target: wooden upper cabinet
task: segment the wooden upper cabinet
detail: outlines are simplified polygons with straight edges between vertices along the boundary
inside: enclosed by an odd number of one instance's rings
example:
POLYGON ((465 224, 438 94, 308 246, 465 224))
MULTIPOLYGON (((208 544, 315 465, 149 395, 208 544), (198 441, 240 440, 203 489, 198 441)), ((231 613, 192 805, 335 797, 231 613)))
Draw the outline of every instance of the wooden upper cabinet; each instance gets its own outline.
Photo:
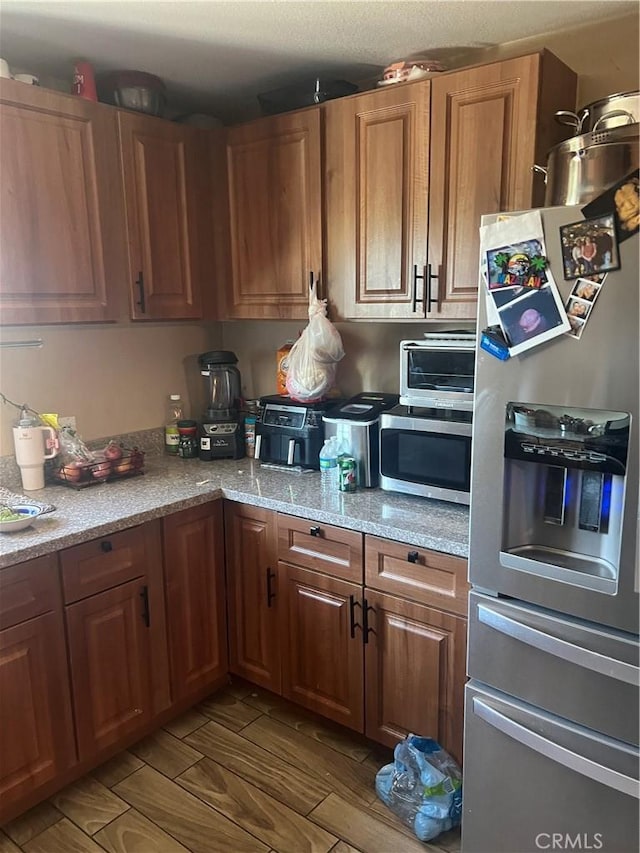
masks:
POLYGON ((342 318, 472 320, 476 317, 480 215, 542 205, 545 187, 530 169, 535 162, 546 162, 546 152, 567 134, 553 119, 555 111, 575 104, 576 75, 548 51, 435 76, 428 81, 401 84, 324 104, 326 135, 326 237, 329 296, 342 318))
POLYGON ((422 277, 427 258, 427 224, 429 178, 430 81, 330 101, 325 107, 326 151, 326 211, 327 268, 330 297, 339 315, 348 318, 401 318, 424 316, 416 302, 414 266, 422 277))
POLYGON ((478 282, 479 228, 481 214, 526 209, 541 203, 542 182, 530 171, 534 162, 546 162, 546 151, 567 134, 551 119, 555 111, 575 103, 576 76, 548 51, 435 77, 432 81, 431 174, 429 201, 429 228, 428 261, 433 276, 426 317, 436 319, 475 319, 478 282))
POLYGON ((129 281, 131 296, 131 317, 138 320, 177 319, 202 319, 202 299, 203 281, 210 273, 208 246, 211 240, 207 196, 209 181, 209 147, 205 134, 194 128, 131 112, 120 111, 118 115, 122 153, 129 250, 129 281))
POLYGON ((228 673, 224 568, 224 536, 221 500, 172 514, 163 519, 163 532, 168 640, 173 702, 179 701, 224 681, 228 673))
POLYGON ((321 279, 322 236, 321 231, 321 161, 320 108, 311 108, 259 120, 231 128, 227 131, 227 155, 231 256, 231 286, 227 298, 227 315, 232 318, 303 319, 307 317, 310 275, 321 279))
POLYGON ((126 274, 126 247, 116 111, 88 101, 4 79, 0 80, 0 208, 2 212, 0 258, 0 307, 3 324, 29 324, 103 321, 117 319, 116 293, 126 274))

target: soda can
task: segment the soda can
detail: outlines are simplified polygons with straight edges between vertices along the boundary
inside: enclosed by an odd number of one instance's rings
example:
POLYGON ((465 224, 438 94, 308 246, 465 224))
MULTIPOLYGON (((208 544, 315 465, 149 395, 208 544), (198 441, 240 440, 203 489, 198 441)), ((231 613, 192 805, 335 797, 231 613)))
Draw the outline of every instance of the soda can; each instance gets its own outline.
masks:
POLYGON ((352 492, 357 490, 357 463, 355 458, 350 456, 341 456, 338 460, 338 486, 340 491, 347 492, 352 492))

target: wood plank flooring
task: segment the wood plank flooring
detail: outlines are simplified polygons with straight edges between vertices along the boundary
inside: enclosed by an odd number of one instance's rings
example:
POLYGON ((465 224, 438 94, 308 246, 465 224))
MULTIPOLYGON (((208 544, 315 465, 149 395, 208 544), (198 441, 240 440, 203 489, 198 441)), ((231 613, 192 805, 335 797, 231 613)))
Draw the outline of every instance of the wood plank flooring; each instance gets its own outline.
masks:
POLYGON ((246 853, 460 853, 459 830, 443 834, 431 844, 422 844, 376 797, 374 783, 376 771, 391 760, 392 752, 244 681, 237 680, 186 713, 0 830, 0 853, 246 853))

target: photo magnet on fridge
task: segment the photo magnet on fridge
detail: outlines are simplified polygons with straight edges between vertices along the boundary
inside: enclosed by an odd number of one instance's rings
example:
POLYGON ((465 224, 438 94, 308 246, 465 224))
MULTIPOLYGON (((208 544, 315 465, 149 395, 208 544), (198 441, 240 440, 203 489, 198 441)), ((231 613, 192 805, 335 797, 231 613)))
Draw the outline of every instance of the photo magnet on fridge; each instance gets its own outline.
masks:
POLYGON ((512 215, 505 221, 497 221, 480 227, 481 252, 481 271, 486 283, 485 296, 489 323, 498 324, 508 346, 509 355, 514 356, 547 342, 571 329, 554 276, 547 263, 542 218, 539 209, 522 214, 512 215))
POLYGON ((620 268, 620 263, 614 213, 607 213, 599 216, 564 225, 560 229, 560 238, 563 258, 564 278, 570 280, 603 274, 620 268))
POLYGON ((581 209, 585 217, 589 218, 613 212, 615 217, 615 223, 618 242, 621 243, 638 232, 640 224, 640 170, 636 169, 581 209))

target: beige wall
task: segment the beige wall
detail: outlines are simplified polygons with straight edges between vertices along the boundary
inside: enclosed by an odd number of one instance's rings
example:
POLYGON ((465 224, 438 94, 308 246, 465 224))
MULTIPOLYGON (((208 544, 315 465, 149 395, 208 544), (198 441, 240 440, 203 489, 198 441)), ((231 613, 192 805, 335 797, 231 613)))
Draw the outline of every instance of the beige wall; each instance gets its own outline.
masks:
MULTIPOLYGON (((168 323, 144 325, 115 325, 2 328, 2 342, 42 339, 42 348, 1 348, 0 353, 0 392, 16 403, 26 403, 37 411, 76 416, 79 433, 87 440, 157 427, 163 423, 165 397, 170 393, 180 393, 195 417, 199 417, 202 407, 202 383, 197 370, 196 355, 220 345, 220 329, 217 324, 203 325, 168 323)), ((16 412, 11 406, 1 405, 0 455, 11 455, 13 451, 11 428, 16 412)))
MULTIPOLYGON (((399 373, 399 341, 406 339, 420 338, 425 331, 434 331, 444 326, 422 323, 337 323, 336 327, 341 335, 345 356, 337 366, 336 386, 342 395, 351 396, 361 391, 398 393, 399 373)), ((295 340, 306 324, 302 322, 287 322, 244 321, 223 324, 223 348, 233 350, 238 357, 245 397, 251 398, 276 393, 276 352, 287 339, 295 340)), ((466 324, 456 323, 455 328, 463 328, 466 324)))
POLYGON ((517 41, 483 51, 482 61, 520 55, 543 48, 547 48, 578 74, 577 106, 580 107, 613 93, 638 90, 640 73, 639 58, 639 29, 640 11, 634 14, 594 24, 578 25, 571 31, 560 31, 517 41))
MULTIPOLYGON (((77 416, 80 433, 87 439, 156 427, 162 424, 165 394, 175 391, 184 394, 196 418, 202 407, 202 383, 194 363, 196 354, 223 345, 236 351, 246 393, 250 398, 275 391, 275 351, 285 339, 295 337, 304 324, 253 321, 215 325, 195 324, 109 325, 2 329, 2 340, 44 339, 42 349, 1 349, 0 354, 0 391, 17 402, 27 402, 37 410, 77 416)), ((557 33, 511 43, 473 56, 474 63, 547 47, 579 74, 579 106, 611 93, 638 88, 638 14, 600 24, 580 27, 569 33, 557 33)), ((342 393, 351 395, 361 390, 397 391, 399 340, 421 335, 427 324, 339 324, 346 354, 338 369, 338 385, 342 393)), ((10 427, 15 410, 0 405, 0 456, 13 453, 10 427)))

